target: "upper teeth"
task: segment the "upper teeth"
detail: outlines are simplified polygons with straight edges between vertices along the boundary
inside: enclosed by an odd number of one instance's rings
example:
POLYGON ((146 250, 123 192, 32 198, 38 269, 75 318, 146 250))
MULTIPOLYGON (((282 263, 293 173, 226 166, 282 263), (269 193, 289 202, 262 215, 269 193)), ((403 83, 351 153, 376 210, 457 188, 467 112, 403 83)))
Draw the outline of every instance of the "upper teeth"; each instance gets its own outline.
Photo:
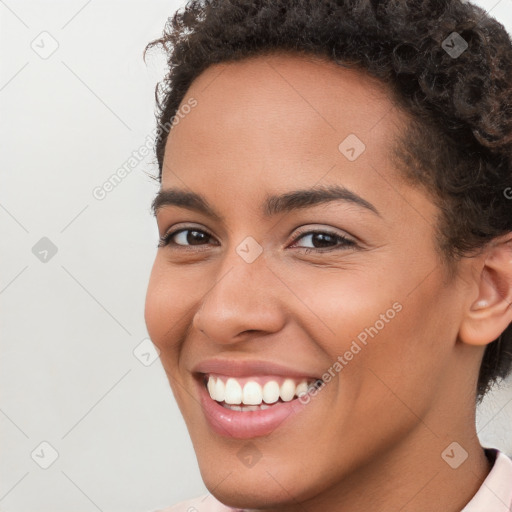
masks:
POLYGON ((236 404, 259 405, 263 402, 270 404, 277 402, 280 397, 284 402, 291 401, 298 394, 308 392, 308 382, 304 379, 297 383, 294 379, 287 378, 280 384, 275 380, 268 380, 262 385, 254 380, 247 380, 245 384, 241 383, 236 379, 231 377, 222 379, 223 378, 208 375, 207 387, 211 398, 219 402, 224 402, 228 404, 236 404))

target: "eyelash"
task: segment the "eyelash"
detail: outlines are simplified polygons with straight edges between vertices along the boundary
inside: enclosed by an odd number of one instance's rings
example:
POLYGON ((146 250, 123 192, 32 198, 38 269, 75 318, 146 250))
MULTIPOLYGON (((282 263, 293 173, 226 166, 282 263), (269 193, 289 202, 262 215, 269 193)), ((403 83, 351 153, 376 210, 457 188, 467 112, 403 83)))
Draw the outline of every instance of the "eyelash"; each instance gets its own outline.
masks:
MULTIPOLYGON (((337 246, 322 249, 320 248, 298 248, 303 250, 305 255, 312 252, 321 253, 328 252, 334 250, 338 250, 357 246, 356 242, 339 234, 324 230, 312 230, 299 233, 292 243, 295 243, 302 238, 309 235, 320 234, 325 234, 335 239, 335 241, 340 242, 337 246)), ((172 245, 177 248, 195 247, 188 245, 182 245, 171 242, 172 238, 179 233, 187 231, 193 231, 207 235, 212 238, 212 235, 206 231, 190 227, 184 227, 165 234, 159 238, 158 248, 172 245)))

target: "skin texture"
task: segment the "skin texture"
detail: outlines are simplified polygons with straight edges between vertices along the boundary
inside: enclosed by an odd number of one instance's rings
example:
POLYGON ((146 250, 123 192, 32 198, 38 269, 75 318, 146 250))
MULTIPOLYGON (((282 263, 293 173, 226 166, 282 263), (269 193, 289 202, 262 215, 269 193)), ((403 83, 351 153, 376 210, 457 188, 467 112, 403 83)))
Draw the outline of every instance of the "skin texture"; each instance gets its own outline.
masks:
POLYGON ((195 97, 198 105, 172 129, 167 142, 161 189, 177 188, 202 194, 224 221, 178 206, 164 206, 157 213, 159 235, 184 227, 209 233, 198 245, 167 245, 158 249, 148 288, 145 314, 149 335, 161 352, 161 360, 193 441, 204 483, 216 498, 230 506, 277 511, 287 510, 460 511, 478 489, 490 469, 476 435, 474 423, 476 380, 485 345, 494 339, 492 330, 511 320, 502 295, 494 293, 500 281, 500 253, 493 253, 494 270, 487 270, 488 253, 459 261, 456 276, 450 277, 436 249, 434 234, 437 210, 425 191, 406 183, 391 162, 389 151, 395 136, 408 118, 394 107, 384 86, 360 71, 343 69, 324 60, 290 55, 272 55, 209 67, 194 81, 183 102, 195 97), (248 440, 227 439, 210 430, 199 402, 191 367, 210 357, 271 360, 320 377, 367 327, 373 326, 396 302, 403 307, 304 409, 269 435, 248 440), (267 195, 331 184, 343 185, 375 206, 379 215, 350 202, 336 201, 266 218, 259 211, 267 195), (306 248, 315 249, 311 236, 299 236, 312 229, 342 235, 356 244, 305 253, 306 248), (364 142, 366 150, 351 163, 337 147, 351 132, 364 142), (453 470, 440 455, 455 440, 469 455, 459 468, 453 470), (249 235, 262 246, 263 253, 249 265, 235 249, 249 235), (254 467, 246 467, 236 454, 248 444, 262 456, 254 467), (494 278, 482 281, 483 269, 494 278))

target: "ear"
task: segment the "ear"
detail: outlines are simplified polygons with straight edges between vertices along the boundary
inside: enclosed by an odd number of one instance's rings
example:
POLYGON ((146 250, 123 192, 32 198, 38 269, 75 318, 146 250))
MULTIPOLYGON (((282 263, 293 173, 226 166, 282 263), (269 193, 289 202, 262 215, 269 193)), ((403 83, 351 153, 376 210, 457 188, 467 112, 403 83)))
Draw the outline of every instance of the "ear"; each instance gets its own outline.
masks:
MULTIPOLYGON (((478 295, 466 312, 459 330, 459 339, 465 343, 472 345, 486 345, 497 339, 512 321, 512 237, 510 233, 505 236, 497 238, 484 249, 483 258, 483 268, 480 262, 480 270, 476 284, 478 291, 478 295)), ((482 257, 478 257, 478 261, 482 262, 482 257)))

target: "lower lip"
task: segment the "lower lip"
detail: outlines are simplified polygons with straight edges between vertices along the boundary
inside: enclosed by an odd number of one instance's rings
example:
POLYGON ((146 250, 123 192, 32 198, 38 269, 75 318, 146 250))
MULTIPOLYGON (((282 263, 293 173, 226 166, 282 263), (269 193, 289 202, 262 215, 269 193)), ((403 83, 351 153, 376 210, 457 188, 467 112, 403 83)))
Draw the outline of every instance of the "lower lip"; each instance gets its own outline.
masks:
POLYGON ((273 405, 268 409, 255 411, 248 411, 244 412, 227 409, 211 398, 205 386, 200 381, 200 397, 202 406, 207 420, 210 426, 215 432, 221 436, 241 439, 246 439, 268 435, 288 421, 305 408, 306 404, 301 403, 297 398, 288 402, 280 402, 273 405))

